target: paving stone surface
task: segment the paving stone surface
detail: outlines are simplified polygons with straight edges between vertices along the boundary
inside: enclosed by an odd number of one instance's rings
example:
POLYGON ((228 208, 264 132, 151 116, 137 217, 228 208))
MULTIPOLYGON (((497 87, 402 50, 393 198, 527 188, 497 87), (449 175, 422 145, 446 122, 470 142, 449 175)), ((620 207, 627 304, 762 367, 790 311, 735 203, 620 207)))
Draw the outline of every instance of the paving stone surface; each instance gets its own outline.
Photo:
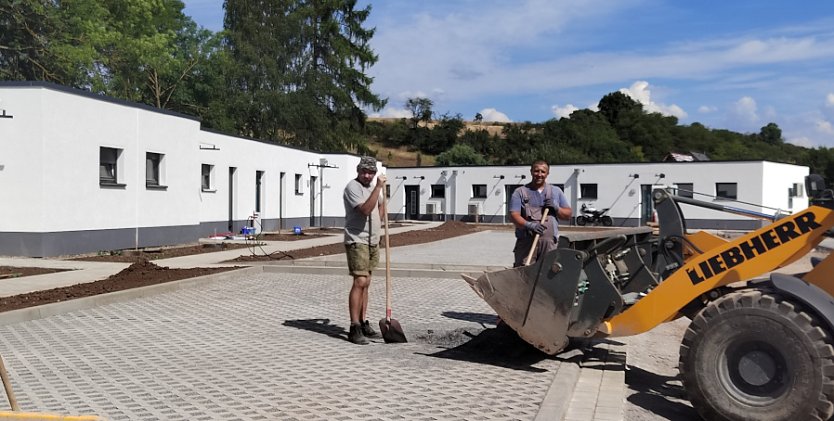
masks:
POLYGON ((594 341, 593 346, 586 350, 586 354, 581 364, 582 368, 563 421, 621 421, 624 417, 625 374, 626 354, 626 349, 624 345, 619 345, 614 341, 594 341))
MULTIPOLYGON (((348 276, 263 273, 41 319, 0 327, 0 350, 9 371, 20 407, 25 411, 100 415, 112 420, 354 420, 491 420, 534 419, 559 367, 559 360, 543 357, 502 359, 490 349, 488 338, 479 349, 462 343, 496 332, 494 312, 460 279, 394 278, 394 318, 400 321, 410 342, 406 344, 386 344, 380 339, 365 347, 346 342, 348 276)), ((374 279, 369 316, 374 326, 384 314, 384 281, 374 279)))

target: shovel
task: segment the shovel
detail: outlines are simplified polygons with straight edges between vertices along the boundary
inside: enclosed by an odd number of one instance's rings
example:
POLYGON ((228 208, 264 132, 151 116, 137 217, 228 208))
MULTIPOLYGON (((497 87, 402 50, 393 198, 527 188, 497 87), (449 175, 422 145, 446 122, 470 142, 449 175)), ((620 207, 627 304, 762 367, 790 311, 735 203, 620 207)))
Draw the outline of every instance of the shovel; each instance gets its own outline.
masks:
POLYGON ((390 253, 389 232, 387 208, 387 197, 384 197, 384 204, 383 214, 384 228, 385 252, 386 278, 386 317, 381 319, 379 323, 380 330, 385 343, 406 343, 407 340, 400 324, 397 320, 392 318, 392 306, 391 302, 392 288, 390 261, 390 253))
MULTIPOLYGON (((539 233, 535 234, 531 248, 526 259, 525 258, 524 266, 529 266, 533 256, 535 255, 535 253, 540 235, 539 233)), ((542 222, 546 221, 548 216, 549 208, 545 208, 542 214, 541 220, 542 222)))

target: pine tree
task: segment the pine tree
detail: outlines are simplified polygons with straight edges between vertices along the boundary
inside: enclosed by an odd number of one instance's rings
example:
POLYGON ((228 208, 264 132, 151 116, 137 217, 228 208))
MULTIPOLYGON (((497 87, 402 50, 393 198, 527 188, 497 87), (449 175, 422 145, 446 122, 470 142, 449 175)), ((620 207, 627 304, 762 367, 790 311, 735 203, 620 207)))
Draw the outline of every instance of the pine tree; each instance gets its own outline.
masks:
POLYGON ((239 130, 244 135, 283 142, 311 149, 327 151, 342 151, 356 146, 355 135, 364 124, 365 116, 360 107, 381 108, 386 102, 370 90, 372 80, 364 72, 378 60, 369 44, 375 30, 362 27, 370 12, 370 6, 357 10, 355 0, 226 0, 225 26, 229 51, 238 69, 233 84, 239 93, 235 101, 241 114, 239 130))

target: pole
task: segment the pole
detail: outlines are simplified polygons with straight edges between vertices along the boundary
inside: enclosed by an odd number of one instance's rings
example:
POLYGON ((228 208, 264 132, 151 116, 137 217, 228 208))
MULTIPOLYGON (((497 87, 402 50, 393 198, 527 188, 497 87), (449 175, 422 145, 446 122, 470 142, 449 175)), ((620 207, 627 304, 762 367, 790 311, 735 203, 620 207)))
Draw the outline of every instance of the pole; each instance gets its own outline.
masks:
POLYGON ((320 172, 319 176, 320 180, 320 196, 319 200, 320 206, 319 223, 319 227, 323 229, 323 193, 324 185, 323 174, 324 166, 320 167, 320 172))

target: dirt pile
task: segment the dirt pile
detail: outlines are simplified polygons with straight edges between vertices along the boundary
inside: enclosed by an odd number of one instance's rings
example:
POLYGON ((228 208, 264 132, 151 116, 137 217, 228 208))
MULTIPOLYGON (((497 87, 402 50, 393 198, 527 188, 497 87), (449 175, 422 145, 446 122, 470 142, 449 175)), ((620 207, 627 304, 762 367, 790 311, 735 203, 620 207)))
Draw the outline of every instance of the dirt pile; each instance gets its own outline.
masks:
POLYGON ((102 280, 46 290, 13 296, 0 298, 0 312, 91 296, 134 288, 206 275, 231 270, 235 268, 199 268, 173 269, 158 266, 145 259, 141 259, 120 272, 102 280))

